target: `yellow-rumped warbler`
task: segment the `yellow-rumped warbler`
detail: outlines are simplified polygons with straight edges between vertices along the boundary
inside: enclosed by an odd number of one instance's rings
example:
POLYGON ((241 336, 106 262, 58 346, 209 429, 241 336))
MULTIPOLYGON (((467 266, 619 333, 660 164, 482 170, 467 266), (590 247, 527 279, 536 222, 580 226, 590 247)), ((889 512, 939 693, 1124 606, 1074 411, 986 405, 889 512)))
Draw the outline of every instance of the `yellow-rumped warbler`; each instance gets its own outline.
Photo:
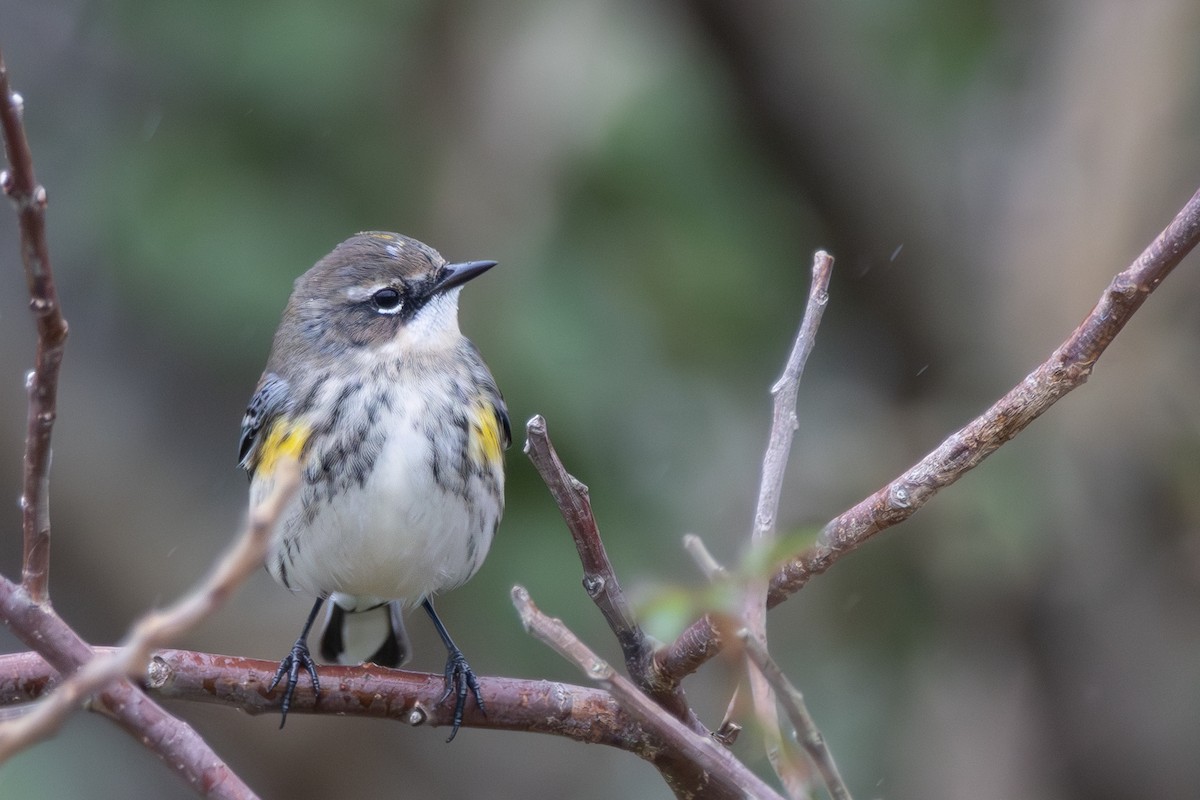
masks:
POLYGON ((458 296, 463 284, 494 266, 492 260, 450 264, 433 248, 395 233, 363 232, 343 242, 297 280, 275 336, 268 363, 242 421, 239 464, 251 474, 251 503, 258 503, 271 492, 274 468, 284 453, 300 458, 302 486, 279 520, 266 567, 284 587, 317 597, 298 640, 278 668, 271 689, 286 676, 281 727, 286 718, 301 668, 307 672, 318 695, 320 681, 306 641, 323 602, 331 602, 320 654, 335 661, 342 651, 344 613, 387 607, 389 636, 369 660, 387 667, 397 667, 408 653, 400 612, 419 603, 428 613, 448 651, 444 699, 455 694, 452 740, 460 727, 469 688, 481 710, 483 703, 476 677, 435 612, 431 596, 464 583, 481 567, 502 515, 504 478, 503 453, 512 438, 505 404, 493 378, 474 345, 458 330, 458 296))

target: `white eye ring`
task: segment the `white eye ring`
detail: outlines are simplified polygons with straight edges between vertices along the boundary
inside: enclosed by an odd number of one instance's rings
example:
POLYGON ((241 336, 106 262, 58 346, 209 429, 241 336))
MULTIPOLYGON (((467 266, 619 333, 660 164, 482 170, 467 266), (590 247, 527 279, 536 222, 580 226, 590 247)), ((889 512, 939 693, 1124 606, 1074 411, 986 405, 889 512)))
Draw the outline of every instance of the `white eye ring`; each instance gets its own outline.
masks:
POLYGON ((381 314, 392 315, 399 313, 403 305, 401 295, 399 291, 392 287, 384 287, 375 291, 371 296, 370 300, 376 311, 381 314))

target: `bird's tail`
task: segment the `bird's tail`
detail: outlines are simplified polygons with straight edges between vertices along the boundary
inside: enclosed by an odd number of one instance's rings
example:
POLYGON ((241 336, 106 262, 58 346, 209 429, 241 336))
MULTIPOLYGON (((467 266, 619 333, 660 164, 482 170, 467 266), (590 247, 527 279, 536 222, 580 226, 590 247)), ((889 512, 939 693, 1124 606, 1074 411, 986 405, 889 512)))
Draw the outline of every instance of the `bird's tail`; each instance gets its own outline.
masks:
POLYGON ((325 661, 333 663, 372 663, 391 668, 398 667, 408 660, 413 650, 403 623, 401 602, 393 601, 359 612, 348 612, 331 597, 326 603, 324 629, 321 635, 320 654, 325 661))

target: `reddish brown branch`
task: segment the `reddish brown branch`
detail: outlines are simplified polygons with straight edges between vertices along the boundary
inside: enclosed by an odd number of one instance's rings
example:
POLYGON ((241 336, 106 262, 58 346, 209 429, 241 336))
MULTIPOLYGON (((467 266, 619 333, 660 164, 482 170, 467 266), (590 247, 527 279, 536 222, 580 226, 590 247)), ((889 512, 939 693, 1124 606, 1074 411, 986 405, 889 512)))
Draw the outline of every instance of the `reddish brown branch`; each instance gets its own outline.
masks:
MULTIPOLYGON (((550 681, 481 676, 480 683, 487 710, 485 717, 469 706, 464 727, 546 733, 586 743, 601 744, 652 757, 658 741, 620 707, 611 694, 603 690, 550 681)), ((322 690, 318 701, 304 684, 298 688, 290 713, 314 713, 392 719, 409 725, 450 726, 454 704, 443 702, 444 676, 388 669, 375 666, 321 666, 322 690)), ((150 660, 145 690, 160 698, 222 705, 252 713, 278 713, 278 691, 267 692, 278 662, 179 650, 158 650, 150 660)), ((0 655, 0 706, 36 700, 60 681, 57 671, 35 652, 0 655)), ((96 648, 98 654, 114 653, 116 648, 96 648)))
POLYGON ((538 414, 528 421, 525 451, 549 489, 568 527, 578 552, 584 573, 582 584, 589 597, 593 600, 618 640, 627 663, 635 663, 646 649, 646 637, 636 620, 620 586, 602 541, 590 504, 587 486, 568 473, 558 456, 549 438, 545 419, 538 414))
POLYGON ((35 602, 46 602, 48 595, 50 529, 48 505, 48 481, 51 433, 55 419, 58 376, 68 327, 60 309, 45 237, 46 191, 36 182, 31 153, 22 123, 22 99, 11 89, 5 64, 0 53, 0 119, 9 167, 0 178, 0 186, 16 207, 20 229, 21 251, 37 332, 35 366, 28 380, 29 408, 25 449, 23 490, 21 500, 24 549, 22 582, 35 602))
MULTIPOLYGON (((1156 287, 1200 241, 1200 194, 1199 190, 1129 268, 1116 275, 1088 316, 1051 356, 989 409, 946 440, 905 473, 826 524, 816 544, 787 563, 772 577, 767 606, 774 607, 802 588, 812 576, 824 572, 841 557, 881 531, 910 517, 942 488, 950 485, 1030 424, 1068 392, 1084 384, 1102 353, 1156 287)), ((719 626, 707 615, 689 626, 672 644, 655 654, 654 669, 664 684, 675 683, 698 668, 725 646, 719 626)))
POLYGON ((620 644, 630 678, 657 702, 696 731, 703 733, 708 732, 691 711, 679 684, 665 687, 653 682, 650 667, 653 652, 624 595, 605 549, 590 504, 587 487, 566 471, 549 437, 545 419, 538 414, 528 421, 525 451, 549 489, 572 536, 584 571, 582 585, 604 617, 620 644))

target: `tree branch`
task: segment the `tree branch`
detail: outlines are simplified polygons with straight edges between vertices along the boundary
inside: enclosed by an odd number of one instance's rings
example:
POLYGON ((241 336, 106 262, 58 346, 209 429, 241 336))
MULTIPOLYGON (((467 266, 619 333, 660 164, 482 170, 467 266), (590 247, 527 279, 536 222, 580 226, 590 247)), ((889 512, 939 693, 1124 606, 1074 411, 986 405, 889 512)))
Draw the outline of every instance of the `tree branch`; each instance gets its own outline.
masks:
POLYGON ((669 785, 681 797, 734 798, 782 798, 709 736, 699 735, 661 708, 580 641, 560 620, 548 617, 537 608, 524 588, 517 585, 512 591, 513 601, 527 630, 583 671, 586 676, 611 692, 626 710, 662 739, 662 743, 679 755, 679 761, 672 770, 658 765, 669 785))
POLYGON ((27 380, 29 408, 25 448, 23 489, 21 499, 23 538, 23 583, 33 601, 40 603, 48 601, 50 529, 48 495, 51 435, 55 419, 58 376, 67 334, 67 325, 60 309, 45 237, 46 190, 36 182, 31 153, 22 123, 23 99, 10 88, 6 65, 0 52, 0 117, 9 169, 0 174, 0 186, 16 207, 19 222, 22 258, 37 330, 35 365, 27 380))
MULTIPOLYGON (((798 390, 806 362, 815 344, 816 334, 827 303, 833 260, 825 251, 819 251, 814 255, 809 295, 801 325, 782 376, 770 390, 774 398, 772 426, 764 455, 760 488, 750 545, 763 552, 776 541, 776 521, 785 472, 798 420, 796 411, 798 390)), ((756 715, 761 723, 766 752, 773 768, 792 798, 808 797, 811 780, 810 771, 781 733, 774 694, 771 685, 762 674, 748 662, 747 672, 756 715)), ((765 652, 767 648, 766 623, 768 579, 755 576, 749 580, 745 588, 742 617, 748 633, 765 652)))
POLYGON ((587 487, 566 471, 549 437, 545 419, 539 414, 527 421, 527 438, 524 450, 548 487, 572 536, 584 571, 583 588, 601 612, 620 645, 630 677, 657 702, 700 734, 708 732, 691 710, 679 684, 665 687, 654 682, 650 668, 653 651, 621 588, 604 546, 590 504, 587 487))
MULTIPOLYGON (((657 739, 624 711, 608 691, 558 682, 496 677, 479 678, 487 709, 486 717, 469 708, 463 727, 543 733, 633 752, 647 752, 657 739)), ((454 707, 443 702, 444 679, 443 675, 388 669, 369 664, 355 666, 321 665, 322 689, 319 701, 314 701, 311 691, 297 691, 290 713, 309 713, 395 720, 411 726, 451 726, 454 707)), ((277 693, 267 691, 279 662, 164 648, 153 653, 145 670, 145 691, 160 698, 220 705, 257 715, 278 713, 277 693)), ((0 707, 30 702, 42 697, 61 680, 59 673, 35 652, 0 655, 0 707)), ((97 654, 115 654, 118 649, 97 647, 97 654)))
POLYGON ((536 414, 526 423, 527 438, 524 450, 546 484, 561 512, 574 541, 584 570, 583 587, 600 611, 618 640, 627 663, 635 664, 646 648, 646 636, 637 622, 620 586, 602 541, 591 507, 587 486, 566 471, 549 438, 545 418, 536 414))
MULTIPOLYGON (((802 588, 812 576, 824 572, 841 557, 881 531, 905 520, 932 498, 937 491, 954 482, 1030 424, 1068 392, 1085 383, 1100 356, 1150 294, 1200 241, 1200 194, 1199 190, 1129 268, 1116 275, 1088 316, 1051 356, 988 410, 954 434, 895 480, 829 522, 814 545, 792 559, 772 576, 767 607, 774 607, 802 588)), ((726 645, 716 621, 707 615, 690 625, 672 644, 655 654, 653 669, 664 684, 671 684, 692 673, 726 645)))

